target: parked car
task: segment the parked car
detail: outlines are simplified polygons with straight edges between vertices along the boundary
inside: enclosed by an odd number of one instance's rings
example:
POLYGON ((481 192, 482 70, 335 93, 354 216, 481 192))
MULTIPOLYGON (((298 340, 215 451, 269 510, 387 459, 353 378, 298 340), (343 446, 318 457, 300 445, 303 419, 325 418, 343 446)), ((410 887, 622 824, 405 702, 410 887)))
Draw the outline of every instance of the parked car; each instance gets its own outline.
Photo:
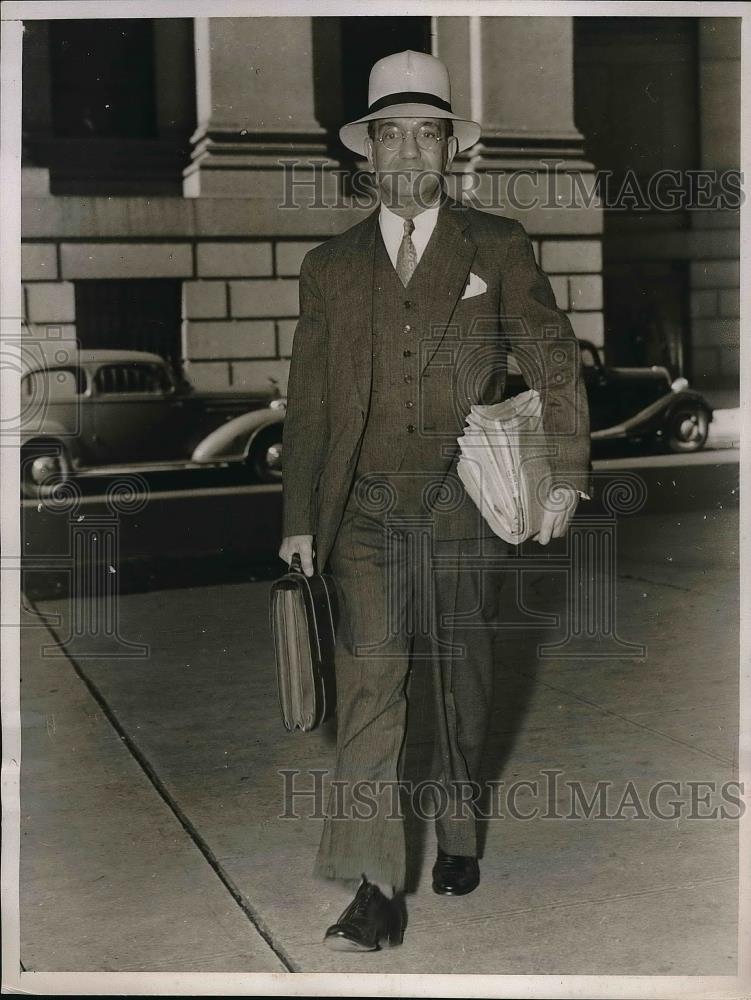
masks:
POLYGON ((187 380, 178 378, 162 357, 144 351, 92 350, 67 350, 27 365, 22 377, 21 477, 23 494, 32 497, 69 478, 112 474, 125 468, 143 472, 243 465, 255 476, 267 482, 278 479, 276 448, 280 445, 282 413, 277 386, 270 386, 268 392, 198 391, 187 380))
POLYGON ((690 388, 686 378, 673 378, 665 367, 654 365, 650 367, 617 367, 605 365, 597 348, 590 341, 580 340, 583 374, 590 410, 591 437, 593 444, 621 439, 644 444, 649 447, 672 452, 694 452, 704 447, 713 415, 712 407, 699 392, 690 388))
MULTIPOLYGON (((676 452, 691 452, 700 450, 707 441, 709 423, 713 417, 712 407, 698 391, 691 389, 686 378, 673 379, 667 369, 661 366, 641 367, 612 367, 604 365, 597 347, 583 338, 580 342, 583 376, 590 409, 591 438, 594 445, 606 441, 627 440, 655 449, 676 452)), ((515 360, 510 353, 505 395, 513 395, 528 389, 515 360)), ((272 477, 282 479, 282 443, 280 437, 275 439, 265 460, 272 477)), ((266 419, 271 426, 277 427, 285 414, 286 400, 278 399, 271 410, 256 414, 259 420, 266 419)))
MULTIPOLYGON (((707 441, 709 423, 713 418, 712 407, 698 391, 691 389, 686 378, 673 378, 666 367, 654 365, 650 367, 618 367, 605 365, 597 347, 588 340, 579 339, 583 377, 589 405, 592 446, 620 440, 643 446, 650 450, 666 450, 672 452, 693 452, 701 449, 707 441)), ((510 360, 507 393, 511 396, 527 388, 513 356, 509 355, 510 360)))

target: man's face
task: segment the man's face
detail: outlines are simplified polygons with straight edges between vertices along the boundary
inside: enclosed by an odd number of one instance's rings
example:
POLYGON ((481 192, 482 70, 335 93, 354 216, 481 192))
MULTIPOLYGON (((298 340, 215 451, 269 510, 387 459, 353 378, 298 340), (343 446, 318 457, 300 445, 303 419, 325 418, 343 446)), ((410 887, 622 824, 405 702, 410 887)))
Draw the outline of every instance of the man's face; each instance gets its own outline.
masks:
POLYGON ((375 120, 375 139, 367 138, 365 145, 368 161, 376 176, 382 199, 389 208, 406 217, 412 217, 433 203, 439 195, 441 179, 448 169, 455 155, 458 143, 454 136, 446 136, 446 122, 440 119, 428 118, 390 118, 375 120), (418 141, 418 134, 439 136, 439 141, 431 148, 422 148, 418 141), (404 136, 404 140, 398 144, 398 129, 404 136))

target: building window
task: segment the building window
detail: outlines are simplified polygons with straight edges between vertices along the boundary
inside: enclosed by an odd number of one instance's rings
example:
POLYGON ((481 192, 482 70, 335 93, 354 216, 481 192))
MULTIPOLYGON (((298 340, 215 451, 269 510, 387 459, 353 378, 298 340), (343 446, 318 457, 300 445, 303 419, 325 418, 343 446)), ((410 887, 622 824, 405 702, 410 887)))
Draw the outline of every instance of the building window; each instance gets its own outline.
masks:
POLYGON ((103 20, 55 20, 50 24, 50 73, 52 93, 52 135, 65 138, 106 137, 153 138, 157 136, 154 70, 154 43, 153 22, 147 18, 103 20))
POLYGON ((101 279, 75 281, 76 330, 80 346, 85 349, 97 348, 146 351, 157 354, 172 364, 175 371, 179 373, 181 362, 181 281, 169 279, 101 279))
POLYGON ((190 138, 196 126, 196 108, 193 27, 191 19, 103 18, 27 22, 24 27, 23 78, 24 162, 49 169, 51 193, 93 195, 182 194, 182 172, 190 159, 190 138))

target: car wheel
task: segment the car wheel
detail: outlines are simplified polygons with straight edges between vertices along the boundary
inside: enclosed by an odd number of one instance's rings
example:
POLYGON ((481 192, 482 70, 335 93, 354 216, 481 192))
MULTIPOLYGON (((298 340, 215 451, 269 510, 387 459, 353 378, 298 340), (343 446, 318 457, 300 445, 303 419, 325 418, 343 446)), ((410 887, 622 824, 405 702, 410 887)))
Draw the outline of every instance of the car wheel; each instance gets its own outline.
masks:
POLYGON ((672 452, 681 453, 699 451, 705 444, 708 436, 709 420, 706 410, 699 406, 689 405, 675 407, 668 417, 664 431, 663 439, 668 450, 672 452))
POLYGON ((44 442, 37 445, 28 445, 23 448, 21 454, 21 491, 24 498, 36 499, 54 496, 56 488, 69 480, 71 472, 71 463, 64 446, 44 442))
POLYGON ((267 483, 277 483, 282 481, 282 425, 280 424, 262 431, 252 443, 248 460, 248 465, 256 479, 267 483))

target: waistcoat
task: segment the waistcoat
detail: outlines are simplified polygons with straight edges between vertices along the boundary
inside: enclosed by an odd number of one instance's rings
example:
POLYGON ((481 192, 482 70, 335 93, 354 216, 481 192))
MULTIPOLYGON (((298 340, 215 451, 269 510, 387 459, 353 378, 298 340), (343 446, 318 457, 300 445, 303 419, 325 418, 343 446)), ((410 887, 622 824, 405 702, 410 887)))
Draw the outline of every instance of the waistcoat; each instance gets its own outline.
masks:
POLYGON ((429 279, 440 236, 440 219, 408 284, 404 287, 389 257, 378 227, 376 238, 373 283, 372 372, 370 405, 355 475, 356 479, 377 474, 395 487, 397 499, 395 513, 426 513, 432 505, 426 498, 426 489, 433 480, 440 482, 443 474, 439 442, 421 433, 421 391, 420 373, 424 360, 420 342, 429 337, 429 279))
POLYGON ((425 441, 420 434, 420 394, 421 340, 430 335, 427 324, 428 302, 428 280, 439 226, 437 226, 407 286, 403 285, 387 253, 379 228, 376 237, 373 284, 372 377, 370 405, 357 467, 357 475, 393 472, 419 466, 425 459, 425 441))

